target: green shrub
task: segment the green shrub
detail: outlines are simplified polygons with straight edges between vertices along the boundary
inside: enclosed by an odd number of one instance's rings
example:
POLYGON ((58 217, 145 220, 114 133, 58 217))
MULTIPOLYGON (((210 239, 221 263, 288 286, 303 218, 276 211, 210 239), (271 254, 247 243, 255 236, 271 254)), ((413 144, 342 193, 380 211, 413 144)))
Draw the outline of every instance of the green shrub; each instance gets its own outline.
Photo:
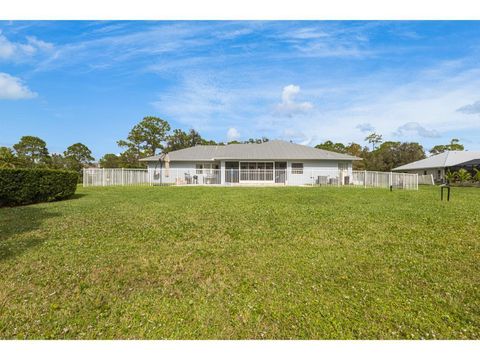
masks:
POLYGON ((78 174, 72 171, 41 169, 0 169, 0 206, 5 206, 22 205, 34 203, 61 200, 70 197, 75 193, 78 179, 78 174))
POLYGON ((476 182, 480 182, 480 169, 476 168, 473 169, 475 173, 473 179, 476 182))

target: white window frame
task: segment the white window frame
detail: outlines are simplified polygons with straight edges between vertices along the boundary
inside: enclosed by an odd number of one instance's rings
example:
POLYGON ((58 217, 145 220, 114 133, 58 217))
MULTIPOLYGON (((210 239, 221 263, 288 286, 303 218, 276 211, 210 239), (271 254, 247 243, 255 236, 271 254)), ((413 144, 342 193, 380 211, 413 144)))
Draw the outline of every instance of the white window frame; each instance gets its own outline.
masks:
POLYGON ((215 170, 219 170, 219 165, 215 163, 196 163, 196 173, 197 175, 206 174, 210 174, 214 172, 215 170))
POLYGON ((304 164, 302 163, 292 163, 291 166, 291 173, 297 175, 302 175, 304 172, 304 164))

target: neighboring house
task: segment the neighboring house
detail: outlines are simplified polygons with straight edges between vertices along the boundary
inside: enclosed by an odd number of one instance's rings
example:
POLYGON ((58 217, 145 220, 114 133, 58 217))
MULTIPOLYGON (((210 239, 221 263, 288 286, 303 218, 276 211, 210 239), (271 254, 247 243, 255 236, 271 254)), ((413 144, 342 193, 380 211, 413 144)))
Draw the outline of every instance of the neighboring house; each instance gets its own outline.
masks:
POLYGON ((480 167, 480 152, 476 151, 447 151, 440 154, 429 157, 425 159, 413 162, 393 169, 393 171, 398 171, 410 173, 415 173, 419 175, 432 175, 436 182, 442 182, 445 178, 445 173, 448 171, 456 171, 463 167, 467 170, 472 171, 474 167, 480 167))
POLYGON ((316 183, 321 184, 352 184, 352 161, 361 159, 354 156, 319 149, 283 141, 270 141, 259 144, 201 145, 200 145, 140 160, 146 162, 154 183, 195 184, 268 184, 299 185, 316 183))

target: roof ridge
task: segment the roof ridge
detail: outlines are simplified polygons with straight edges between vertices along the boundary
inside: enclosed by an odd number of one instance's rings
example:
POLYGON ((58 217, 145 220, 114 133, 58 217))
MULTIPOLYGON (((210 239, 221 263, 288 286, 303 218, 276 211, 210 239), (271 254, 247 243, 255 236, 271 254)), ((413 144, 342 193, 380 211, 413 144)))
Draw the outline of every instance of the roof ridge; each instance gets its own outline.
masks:
POLYGON ((451 150, 447 150, 449 151, 446 151, 446 156, 444 158, 443 166, 446 167, 446 165, 448 162, 448 161, 450 154, 451 150))
POLYGON ((325 150, 306 145, 290 142, 283 140, 273 140, 260 143, 231 144, 223 145, 198 145, 188 148, 181 149, 169 152, 170 160, 173 161, 177 160, 182 161, 214 159, 218 160, 233 159, 260 159, 264 160, 269 159, 289 160, 287 159, 306 160, 359 160, 361 159, 349 154, 325 150))

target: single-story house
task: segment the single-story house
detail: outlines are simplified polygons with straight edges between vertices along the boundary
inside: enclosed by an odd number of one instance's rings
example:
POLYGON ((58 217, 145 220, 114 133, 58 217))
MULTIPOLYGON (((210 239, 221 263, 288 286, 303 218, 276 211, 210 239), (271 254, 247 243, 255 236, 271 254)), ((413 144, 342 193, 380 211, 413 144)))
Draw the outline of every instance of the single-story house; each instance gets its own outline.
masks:
POLYGON ((462 168, 473 172, 473 167, 477 167, 480 168, 480 152, 476 151, 448 151, 420 160, 394 168, 393 171, 399 171, 409 173, 415 173, 419 175, 432 175, 435 181, 440 182, 444 181, 446 172, 449 171, 456 171, 462 168))
POLYGON ((258 144, 200 145, 142 159, 141 161, 146 162, 154 183, 173 184, 246 184, 299 185, 316 183, 321 184, 349 184, 352 180, 352 161, 361 159, 354 156, 328 151, 284 141, 269 141, 258 144))

